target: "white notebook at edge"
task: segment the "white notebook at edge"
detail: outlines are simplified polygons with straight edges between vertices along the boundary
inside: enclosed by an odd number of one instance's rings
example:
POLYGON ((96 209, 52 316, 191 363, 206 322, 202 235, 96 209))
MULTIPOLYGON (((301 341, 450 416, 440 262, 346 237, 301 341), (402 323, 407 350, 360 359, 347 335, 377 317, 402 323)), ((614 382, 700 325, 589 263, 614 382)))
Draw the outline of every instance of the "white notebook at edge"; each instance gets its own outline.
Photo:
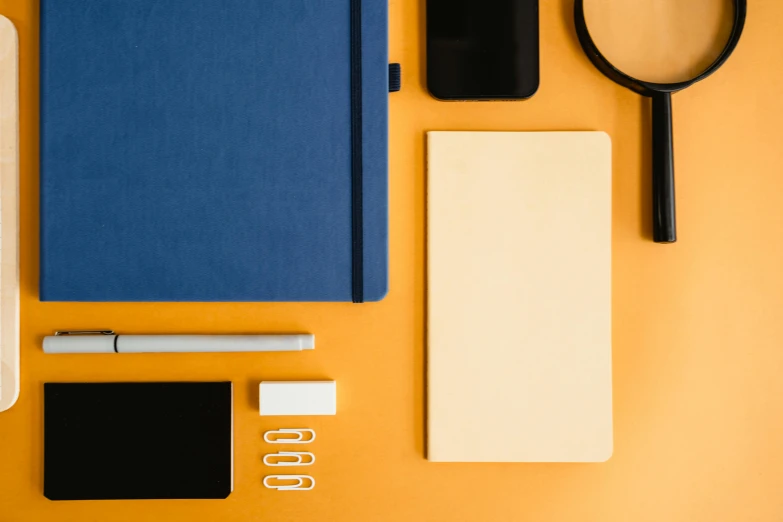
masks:
POLYGON ((602 462, 612 455, 611 292, 611 141, 603 132, 429 132, 428 137, 428 460, 442 462, 602 462))

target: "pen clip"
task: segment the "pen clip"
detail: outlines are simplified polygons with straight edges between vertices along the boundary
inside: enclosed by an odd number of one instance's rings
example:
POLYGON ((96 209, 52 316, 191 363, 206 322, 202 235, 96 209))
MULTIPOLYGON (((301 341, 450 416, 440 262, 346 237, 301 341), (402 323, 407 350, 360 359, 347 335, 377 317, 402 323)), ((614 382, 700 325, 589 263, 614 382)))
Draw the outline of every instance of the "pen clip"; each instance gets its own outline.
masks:
POLYGON ((115 332, 112 330, 70 330, 68 331, 56 331, 54 336, 79 335, 115 335, 115 332))

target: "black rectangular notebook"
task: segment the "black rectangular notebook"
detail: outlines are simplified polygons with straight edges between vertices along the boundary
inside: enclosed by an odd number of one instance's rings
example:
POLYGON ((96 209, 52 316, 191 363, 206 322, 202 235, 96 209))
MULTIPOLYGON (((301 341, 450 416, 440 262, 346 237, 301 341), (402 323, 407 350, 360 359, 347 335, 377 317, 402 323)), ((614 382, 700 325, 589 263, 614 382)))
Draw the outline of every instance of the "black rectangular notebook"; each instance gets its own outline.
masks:
POLYGON ((232 386, 230 382, 156 382, 152 383, 45 383, 44 388, 44 495, 51 500, 172 499, 224 499, 231 493, 233 486, 232 386))

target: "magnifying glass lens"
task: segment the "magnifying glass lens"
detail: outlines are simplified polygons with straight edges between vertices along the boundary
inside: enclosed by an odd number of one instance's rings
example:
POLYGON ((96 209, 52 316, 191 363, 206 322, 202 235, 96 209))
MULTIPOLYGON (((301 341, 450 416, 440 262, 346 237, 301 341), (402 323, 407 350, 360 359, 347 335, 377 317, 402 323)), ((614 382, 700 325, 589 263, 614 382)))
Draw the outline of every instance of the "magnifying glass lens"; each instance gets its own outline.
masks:
POLYGON ((673 83, 687 81, 699 75, 717 59, 730 37, 733 23, 734 9, 732 0, 584 0, 584 15, 591 36, 597 47, 609 62, 626 74, 640 80, 658 83, 673 83))

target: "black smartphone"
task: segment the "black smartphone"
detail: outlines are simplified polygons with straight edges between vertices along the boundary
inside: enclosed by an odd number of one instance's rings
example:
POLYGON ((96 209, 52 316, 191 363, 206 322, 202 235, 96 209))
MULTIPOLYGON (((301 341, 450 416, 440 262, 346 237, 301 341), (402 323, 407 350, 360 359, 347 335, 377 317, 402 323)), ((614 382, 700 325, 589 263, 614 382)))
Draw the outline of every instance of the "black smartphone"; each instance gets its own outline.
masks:
POLYGON ((444 100, 509 100, 530 98, 539 86, 539 49, 538 0, 427 0, 427 82, 430 93, 437 98, 444 100))

